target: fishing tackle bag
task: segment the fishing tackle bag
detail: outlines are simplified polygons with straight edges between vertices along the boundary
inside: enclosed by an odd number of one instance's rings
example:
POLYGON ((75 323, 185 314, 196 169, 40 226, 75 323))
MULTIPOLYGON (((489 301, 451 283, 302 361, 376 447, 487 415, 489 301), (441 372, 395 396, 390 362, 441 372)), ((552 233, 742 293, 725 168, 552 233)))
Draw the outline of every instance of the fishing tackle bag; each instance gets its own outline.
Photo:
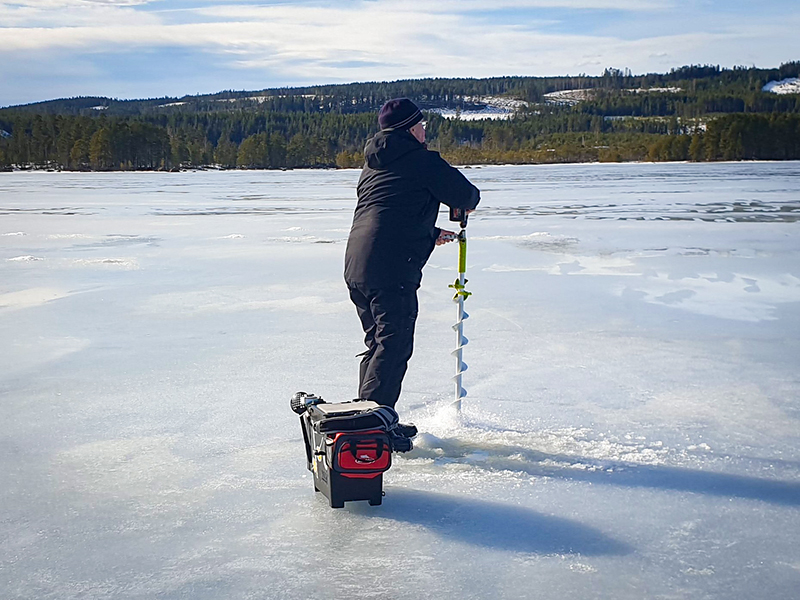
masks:
POLYGON ((391 467, 393 450, 400 443, 394 431, 398 424, 398 416, 394 409, 369 401, 361 400, 339 403, 327 403, 316 395, 299 392, 291 400, 292 408, 300 417, 308 468, 313 474, 315 491, 320 492, 325 496, 332 508, 342 508, 345 502, 367 500, 370 505, 381 505, 383 496, 382 475, 391 467))

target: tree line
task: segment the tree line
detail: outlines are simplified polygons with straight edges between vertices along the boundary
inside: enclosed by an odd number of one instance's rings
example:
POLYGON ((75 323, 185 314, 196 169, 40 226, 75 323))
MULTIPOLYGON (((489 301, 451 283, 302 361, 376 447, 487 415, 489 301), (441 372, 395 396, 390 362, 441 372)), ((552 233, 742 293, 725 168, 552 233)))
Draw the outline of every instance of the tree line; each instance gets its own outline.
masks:
POLYGON ((531 138, 526 142, 513 144, 497 143, 494 138, 484 138, 481 143, 465 144, 445 148, 442 153, 455 164, 509 164, 588 162, 663 161, 683 161, 782 160, 800 160, 800 115, 794 114, 753 115, 735 114, 720 117, 709 122, 705 130, 698 128, 688 129, 679 125, 665 124, 666 133, 636 133, 617 130, 600 130, 593 132, 567 132, 531 138))
MULTIPOLYGON (((236 119, 197 115, 187 119, 170 119, 165 124, 136 119, 25 114, 0 119, 0 131, 14 130, 14 134, 0 138, 0 167, 24 166, 79 170, 160 170, 214 165, 221 168, 361 167, 363 143, 377 131, 374 115, 312 115, 271 113, 260 118, 236 119)), ((673 118, 631 119, 611 119, 578 113, 529 116, 507 121, 459 121, 428 115, 429 146, 456 164, 580 162, 584 161, 685 160, 701 161, 767 159, 781 160, 800 159, 800 114, 729 114, 705 122, 673 118)))
POLYGON ((123 117, 58 115, 34 115, 24 112, 0 115, 0 131, 7 132, 0 140, 0 166, 32 166, 79 170, 146 170, 216 165, 226 168, 283 168, 337 166, 351 166, 353 153, 359 152, 364 142, 375 130, 374 115, 309 114, 299 113, 185 113, 127 118, 123 117))
MULTIPOLYGON (((606 91, 615 97, 626 90, 659 87, 679 87, 689 99, 698 94, 708 96, 701 99, 697 109, 707 112, 733 112, 736 106, 726 104, 726 98, 740 98, 749 94, 759 95, 766 82, 800 76, 800 60, 783 64, 777 68, 736 67, 727 70, 711 65, 694 65, 682 67, 663 74, 653 73, 634 75, 627 70, 607 69, 599 76, 580 75, 553 77, 429 78, 386 82, 368 82, 288 88, 271 88, 258 91, 224 91, 219 93, 175 98, 168 97, 139 100, 119 100, 100 97, 87 97, 53 100, 15 107, 14 109, 38 114, 91 115, 101 111, 110 116, 136 116, 148 114, 183 112, 223 112, 243 109, 250 111, 320 113, 335 112, 345 114, 376 111, 387 98, 408 97, 413 99, 423 108, 472 108, 479 96, 506 96, 537 104, 545 101, 545 94, 562 90, 583 89, 606 91)), ((750 110, 790 110, 779 106, 787 100, 778 100, 772 95, 767 95, 748 105, 750 110)), ((632 106, 631 110, 643 116, 648 116, 647 107, 632 106)))
POLYGON ((36 167, 79 170, 172 169, 213 165, 228 168, 360 167, 364 142, 377 131, 376 110, 388 96, 409 96, 424 107, 461 106, 466 108, 479 102, 472 96, 493 95, 533 99, 557 89, 591 89, 591 95, 573 107, 534 101, 512 119, 471 121, 443 118, 434 112, 427 113, 429 145, 456 163, 521 163, 578 161, 800 159, 797 145, 800 94, 777 95, 760 91, 766 81, 800 75, 800 61, 772 69, 737 68, 730 70, 712 66, 689 66, 666 73, 640 76, 609 68, 599 77, 448 79, 430 79, 269 90, 270 94, 259 96, 251 92, 226 92, 171 103, 168 98, 143 101, 112 101, 100 97, 62 100, 0 110, 0 169, 36 167), (667 92, 638 93, 635 86, 650 87, 659 85, 677 88, 667 92))

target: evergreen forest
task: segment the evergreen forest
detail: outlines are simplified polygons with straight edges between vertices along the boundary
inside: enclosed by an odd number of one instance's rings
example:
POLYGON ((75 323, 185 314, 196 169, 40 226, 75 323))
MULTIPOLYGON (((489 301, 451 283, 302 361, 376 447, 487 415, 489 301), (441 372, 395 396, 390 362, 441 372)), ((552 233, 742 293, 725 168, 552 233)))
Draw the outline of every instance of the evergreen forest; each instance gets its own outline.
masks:
POLYGON ((800 159, 800 93, 776 94, 762 90, 767 83, 800 77, 800 60, 769 69, 688 65, 665 74, 633 75, 627 71, 608 69, 601 76, 529 77, 503 77, 480 79, 424 79, 262 90, 257 92, 229 91, 211 95, 135 100, 86 97, 56 100, 0 109, 0 170, 36 168, 80 170, 173 170, 185 168, 238 168, 361 167, 365 141, 378 130, 376 112, 387 99, 404 96, 413 99, 426 113, 428 145, 454 164, 471 164, 651 161, 783 160, 800 159), (479 110, 494 101, 513 101, 517 109, 512 119, 460 119, 461 112, 479 110), (448 110, 456 116, 444 119, 440 110, 448 110))

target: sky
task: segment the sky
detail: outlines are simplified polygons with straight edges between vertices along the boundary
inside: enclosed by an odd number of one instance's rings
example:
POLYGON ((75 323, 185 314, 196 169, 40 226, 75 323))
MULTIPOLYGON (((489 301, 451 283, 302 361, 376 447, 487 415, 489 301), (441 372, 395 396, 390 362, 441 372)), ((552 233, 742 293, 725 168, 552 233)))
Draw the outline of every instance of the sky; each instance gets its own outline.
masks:
POLYGON ((793 0, 497 0, 123 0, 0 0, 0 106, 77 96, 102 96, 122 99, 168 97, 232 90, 258 90, 271 87, 435 77, 542 76, 600 74, 606 67, 629 68, 634 74, 663 71, 689 64, 772 67, 800 58, 800 6, 793 0))

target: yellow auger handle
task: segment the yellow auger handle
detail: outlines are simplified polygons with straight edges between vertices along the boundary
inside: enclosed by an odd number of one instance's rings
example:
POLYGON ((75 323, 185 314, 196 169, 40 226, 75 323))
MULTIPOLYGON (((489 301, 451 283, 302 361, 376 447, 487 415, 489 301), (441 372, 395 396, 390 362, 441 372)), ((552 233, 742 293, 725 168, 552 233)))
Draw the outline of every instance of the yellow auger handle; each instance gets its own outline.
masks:
POLYGON ((466 236, 466 232, 463 228, 458 234, 459 254, 458 273, 466 273, 467 244, 466 236))

